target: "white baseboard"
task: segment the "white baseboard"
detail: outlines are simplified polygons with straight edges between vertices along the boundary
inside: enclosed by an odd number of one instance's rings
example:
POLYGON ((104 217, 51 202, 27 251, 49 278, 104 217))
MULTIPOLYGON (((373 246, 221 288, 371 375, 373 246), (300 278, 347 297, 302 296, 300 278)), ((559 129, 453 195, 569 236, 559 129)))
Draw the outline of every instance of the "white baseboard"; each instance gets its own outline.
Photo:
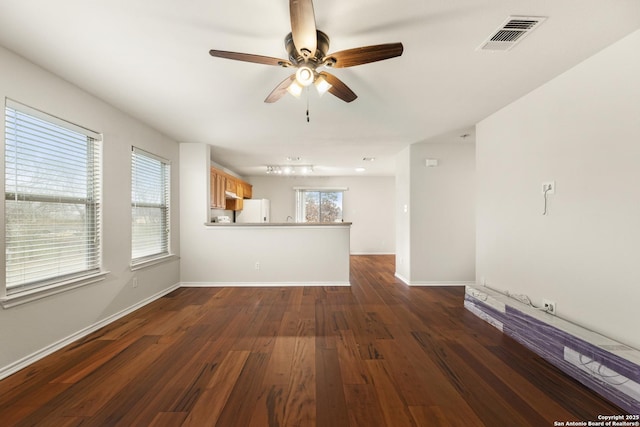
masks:
POLYGON ((182 282, 180 287, 288 287, 311 286, 324 286, 328 287, 341 286, 350 286, 350 282, 182 282))
POLYGON ((394 275, 397 278, 403 282, 404 284, 409 285, 409 281, 403 276, 396 272, 394 275))
POLYGON ((409 286, 430 286, 434 287, 439 286, 460 286, 473 285, 476 283, 472 281, 414 281, 410 281, 401 275, 396 272, 394 276, 405 284, 409 286))
POLYGON ((409 283, 409 286, 429 286, 433 287, 454 286, 463 286, 475 284, 475 282, 469 281, 418 281, 409 283))
POLYGON ((350 255, 358 256, 363 255, 361 256, 374 255, 395 255, 395 253, 383 252, 351 252, 350 255))
POLYGON ((0 380, 5 378, 11 375, 41 359, 59 350, 69 344, 80 339, 101 328, 162 297, 180 287, 180 282, 135 304, 127 308, 76 332, 29 355, 0 369, 0 380))

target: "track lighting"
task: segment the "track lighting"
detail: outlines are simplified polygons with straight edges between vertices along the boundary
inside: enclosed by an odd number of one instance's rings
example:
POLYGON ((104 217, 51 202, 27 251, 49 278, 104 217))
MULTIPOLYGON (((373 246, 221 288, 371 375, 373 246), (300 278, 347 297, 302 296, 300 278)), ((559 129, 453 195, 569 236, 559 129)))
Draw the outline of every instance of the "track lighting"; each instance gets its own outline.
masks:
POLYGON ((276 175, 290 175, 299 174, 303 175, 313 173, 313 165, 266 165, 266 173, 276 175))

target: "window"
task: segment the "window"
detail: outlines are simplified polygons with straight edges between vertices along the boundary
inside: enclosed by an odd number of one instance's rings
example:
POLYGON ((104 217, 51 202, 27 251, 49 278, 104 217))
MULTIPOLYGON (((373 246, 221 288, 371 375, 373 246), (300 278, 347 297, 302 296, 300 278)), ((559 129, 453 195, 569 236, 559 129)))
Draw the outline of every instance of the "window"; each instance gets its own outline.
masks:
POLYGON ((101 138, 99 134, 7 99, 5 110, 5 223, 6 286, 7 295, 64 282, 96 273, 100 271, 100 178, 101 138))
POLYGON ((169 209, 170 165, 168 161, 139 149, 132 147, 132 190, 131 194, 132 208, 132 266, 169 255, 169 209))
POLYGON ((343 211, 342 207, 343 195, 344 190, 340 189, 323 190, 313 189, 297 189, 296 205, 296 222, 342 222, 343 218, 343 211))

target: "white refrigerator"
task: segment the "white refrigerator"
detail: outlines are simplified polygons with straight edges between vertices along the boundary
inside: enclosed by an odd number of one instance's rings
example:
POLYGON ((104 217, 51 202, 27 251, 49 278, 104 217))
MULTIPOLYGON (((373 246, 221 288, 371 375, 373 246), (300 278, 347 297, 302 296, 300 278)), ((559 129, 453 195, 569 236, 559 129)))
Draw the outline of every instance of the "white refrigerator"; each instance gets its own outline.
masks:
POLYGON ((236 223, 266 223, 270 222, 270 201, 267 199, 245 199, 243 202, 243 209, 236 212, 236 223))

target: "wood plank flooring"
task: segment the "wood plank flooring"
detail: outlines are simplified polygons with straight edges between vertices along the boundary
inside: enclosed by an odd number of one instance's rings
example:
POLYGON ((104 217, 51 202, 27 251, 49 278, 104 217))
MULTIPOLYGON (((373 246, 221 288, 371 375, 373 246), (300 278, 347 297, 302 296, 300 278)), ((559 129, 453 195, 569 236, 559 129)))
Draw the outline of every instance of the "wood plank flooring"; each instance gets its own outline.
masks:
POLYGON ((0 382, 0 425, 5 426, 386 426, 554 426, 554 421, 596 421, 598 416, 624 413, 463 308, 464 288, 409 288, 394 278, 394 256, 353 256, 351 260, 351 287, 230 288, 181 288, 0 382))

